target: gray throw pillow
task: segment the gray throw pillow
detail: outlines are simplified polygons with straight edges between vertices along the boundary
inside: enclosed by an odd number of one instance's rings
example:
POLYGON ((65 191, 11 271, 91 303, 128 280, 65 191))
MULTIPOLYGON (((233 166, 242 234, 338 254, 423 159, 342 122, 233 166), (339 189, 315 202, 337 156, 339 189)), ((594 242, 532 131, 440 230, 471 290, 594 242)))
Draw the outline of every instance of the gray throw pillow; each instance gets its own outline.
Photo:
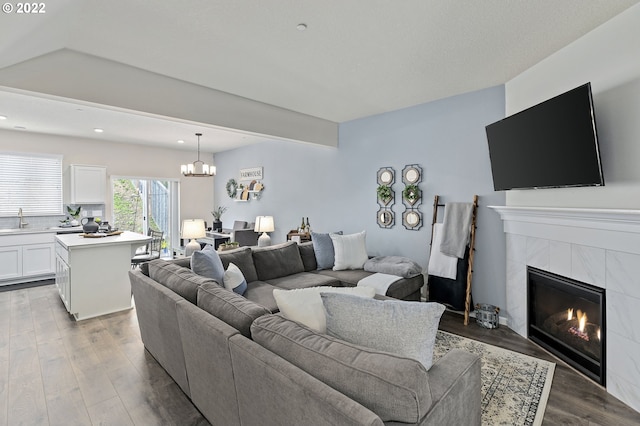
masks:
MULTIPOLYGON (((333 269, 335 260, 335 255, 333 243, 328 233, 321 233, 311 232, 312 242, 315 254, 317 266, 317 270, 333 269)), ((342 230, 333 234, 342 235, 342 230)))
POLYGON ((327 334, 355 344, 415 359, 422 363, 427 370, 431 368, 436 335, 440 319, 445 309, 443 305, 436 303, 430 303, 388 300, 367 299, 360 297, 344 294, 330 293, 320 293, 326 313, 327 334))
POLYGON ((225 269, 217 252, 212 246, 208 245, 202 250, 193 252, 191 259, 191 269, 197 274, 217 281, 220 285, 224 285, 224 277, 225 269))

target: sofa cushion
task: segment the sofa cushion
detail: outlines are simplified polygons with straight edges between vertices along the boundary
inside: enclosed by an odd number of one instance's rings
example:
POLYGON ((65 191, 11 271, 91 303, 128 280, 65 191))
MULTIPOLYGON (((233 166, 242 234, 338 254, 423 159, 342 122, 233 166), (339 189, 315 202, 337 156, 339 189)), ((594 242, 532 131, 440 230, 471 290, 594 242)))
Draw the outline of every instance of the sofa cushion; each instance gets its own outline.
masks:
POLYGON ((375 289, 367 287, 334 287, 320 286, 301 289, 285 290, 277 289, 273 290, 273 294, 280 312, 287 318, 300 323, 310 328, 315 331, 322 333, 326 333, 326 318, 320 292, 330 292, 348 294, 363 297, 373 298, 375 294, 375 289))
POLYGON ((319 286, 330 286, 341 287, 340 282, 334 278, 308 272, 301 272, 299 273, 269 280, 268 283, 285 290, 304 288, 319 286))
POLYGON ((222 263, 218 254, 212 246, 208 245, 204 249, 195 251, 191 256, 190 265, 192 270, 197 274, 217 281, 222 286, 225 272, 225 268, 222 263))
POLYGON ((248 283, 258 280, 255 266, 253 260, 251 248, 247 247, 242 247, 240 248, 221 252, 219 255, 225 269, 232 263, 239 267, 247 282, 248 283))
POLYGON ((248 300, 240 295, 216 285, 210 284, 204 284, 198 288, 197 297, 197 306, 228 324, 247 337, 251 336, 250 329, 251 323, 257 318, 263 315, 270 313, 266 308, 248 300))
MULTIPOLYGON (((310 232, 318 270, 331 269, 333 268, 335 260, 335 254, 333 242, 329 233, 322 233, 310 232)), ((334 233, 337 235, 341 235, 342 231, 334 233)))
POLYGON ((412 359, 359 346, 317 332, 277 314, 263 316, 254 321, 251 327, 252 336, 255 341, 315 377, 376 413, 384 422, 394 422, 417 423, 430 409, 432 401, 427 372, 422 364, 412 359))
POLYGON ((247 288, 243 296, 247 299, 264 307, 273 313, 278 311, 277 304, 273 295, 274 286, 268 283, 260 281, 255 281, 248 283, 247 288))
POLYGON ((243 295, 247 289, 247 283, 240 269, 234 264, 230 263, 227 269, 224 273, 224 287, 238 294, 243 295))
POLYGON ((291 241, 286 243, 265 247, 254 248, 252 253, 258 279, 262 281, 267 281, 274 278, 278 278, 302 272, 304 272, 304 268, 296 242, 291 241))
MULTIPOLYGON (((190 258, 186 257, 182 257, 184 258, 174 259, 162 259, 167 263, 176 264, 176 265, 187 268, 190 268, 190 258)), ((144 262, 139 265, 139 268, 144 275, 149 276, 149 263, 151 262, 144 262)))
POLYGON ((388 300, 382 300, 367 299, 346 294, 322 293, 321 298, 326 311, 326 318, 327 334, 360 345, 379 350, 393 353, 418 360, 427 370, 431 368, 436 335, 440 318, 445 309, 442 304, 388 300))
POLYGON ((344 270, 340 271, 326 270, 317 271, 316 273, 324 276, 331 277, 339 281, 342 286, 356 286, 359 281, 364 278, 373 274, 360 269, 355 270, 344 270))
POLYGON ((196 274, 188 268, 185 268, 173 263, 172 263, 160 259, 149 262, 149 277, 173 291, 177 294, 194 304, 197 304, 197 292, 199 286, 207 283, 216 286, 220 288, 219 284, 214 280, 196 274))
POLYGON ((335 253, 335 261, 332 270, 362 269, 364 264, 368 259, 365 243, 366 230, 358 233, 346 235, 330 234, 330 238, 332 239, 335 253))
POLYGON ((317 269, 317 264, 313 244, 312 242, 306 242, 302 243, 298 243, 298 247, 302 261, 303 261, 304 271, 307 272, 313 271, 317 269))

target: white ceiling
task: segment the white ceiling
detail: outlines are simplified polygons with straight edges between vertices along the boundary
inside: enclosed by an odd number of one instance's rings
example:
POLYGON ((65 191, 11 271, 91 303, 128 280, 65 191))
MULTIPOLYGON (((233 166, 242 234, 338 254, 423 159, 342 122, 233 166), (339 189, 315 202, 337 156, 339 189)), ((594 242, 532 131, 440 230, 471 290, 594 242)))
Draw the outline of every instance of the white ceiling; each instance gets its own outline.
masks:
MULTIPOLYGON (((235 95, 338 123, 504 83, 634 4, 639 0, 546 0, 524 1, 486 0, 327 0, 323 1, 301 0, 139 0, 59 0, 45 3, 46 13, 35 15, 1 14, 0 19, 0 76, 1 70, 60 49, 69 49, 235 95), (297 29, 299 23, 307 24, 304 32, 297 29)), ((39 96, 5 88, 0 91, 0 114, 9 118, 0 122, 0 128, 27 127, 26 131, 99 138, 130 143, 164 144, 177 149, 176 139, 193 140, 197 131, 204 133, 202 149, 214 152, 266 139, 260 135, 240 132, 227 132, 214 126, 80 102, 70 99, 39 96), (93 127, 105 127, 105 134, 95 135, 93 127)), ((47 79, 46 66, 36 78, 47 79)), ((184 143, 184 149, 193 149, 193 143, 184 143)))

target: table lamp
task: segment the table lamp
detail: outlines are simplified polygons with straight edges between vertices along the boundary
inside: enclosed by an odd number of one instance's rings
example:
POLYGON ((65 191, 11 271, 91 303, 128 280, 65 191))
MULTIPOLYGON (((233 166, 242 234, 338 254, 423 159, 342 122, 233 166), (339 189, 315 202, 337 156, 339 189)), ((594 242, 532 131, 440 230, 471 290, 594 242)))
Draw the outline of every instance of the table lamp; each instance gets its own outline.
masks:
POLYGON ((270 236, 266 232, 274 232, 274 220, 272 216, 257 216, 256 218, 254 231, 259 233, 262 232, 262 235, 258 239, 258 246, 261 247, 270 246, 271 242, 270 236))
POLYGON ((203 219, 189 219, 183 221, 181 235, 183 239, 190 239, 190 241, 185 247, 185 256, 187 257, 192 255, 195 250, 200 250, 200 244, 196 240, 196 238, 202 238, 206 236, 205 224, 203 219))

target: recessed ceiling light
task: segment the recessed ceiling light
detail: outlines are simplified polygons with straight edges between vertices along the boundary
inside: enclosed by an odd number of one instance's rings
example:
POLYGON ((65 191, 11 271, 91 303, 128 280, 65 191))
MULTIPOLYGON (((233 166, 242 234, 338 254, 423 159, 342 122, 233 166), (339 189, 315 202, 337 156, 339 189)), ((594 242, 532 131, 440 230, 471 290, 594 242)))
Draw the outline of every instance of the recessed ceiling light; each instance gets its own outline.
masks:
POLYGON ((14 126, 15 129, 22 130, 26 130, 26 127, 22 126, 14 126))
POLYGON ((104 131, 103 129, 99 128, 94 128, 94 132, 99 133, 103 133, 104 131))
POLYGON ((301 31, 305 31, 307 29, 307 25, 304 23, 300 23, 296 26, 297 30, 301 31))
POLYGON ((179 144, 183 144, 184 142, 184 140, 178 140, 177 143, 179 144))
POLYGON ((2 115, 0 115, 0 120, 5 120, 8 118, 6 116, 2 115))

